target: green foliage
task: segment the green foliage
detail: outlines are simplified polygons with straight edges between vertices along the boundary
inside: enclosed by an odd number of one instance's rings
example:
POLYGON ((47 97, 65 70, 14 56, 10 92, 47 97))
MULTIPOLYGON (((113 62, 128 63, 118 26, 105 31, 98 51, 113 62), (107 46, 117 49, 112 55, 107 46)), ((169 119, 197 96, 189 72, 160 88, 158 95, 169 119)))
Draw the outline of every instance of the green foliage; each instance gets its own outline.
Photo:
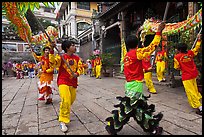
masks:
MULTIPOLYGON (((32 12, 35 8, 38 9, 40 8, 40 3, 43 3, 46 7, 50 7, 51 6, 55 7, 55 2, 16 2, 16 5, 20 14, 23 15, 25 15, 28 9, 30 9, 32 12)), ((2 14, 4 15, 6 14, 6 10, 8 10, 4 8, 6 7, 2 5, 2 14)), ((57 2, 57 5, 59 5, 59 2, 57 2)))
MULTIPOLYGON (((112 53, 102 53, 104 54, 99 54, 100 57, 102 62, 102 68, 105 74, 107 71, 107 69, 112 68, 114 64, 115 60, 115 58, 112 53)), ((92 55, 88 58, 90 59, 91 59, 91 60, 96 58, 96 56, 94 55, 92 55)))
POLYGON ((167 56, 168 54, 168 67, 171 71, 173 68, 174 63, 173 65, 174 62, 173 57, 174 59, 175 51, 175 47, 176 43, 172 41, 168 42, 168 50, 167 50, 168 52, 167 56))
POLYGON ((202 2, 196 2, 201 5, 199 6, 202 7, 202 2))
POLYGON ((115 59, 116 58, 114 58, 112 53, 104 53, 100 55, 102 60, 102 68, 106 74, 108 68, 114 67, 113 66, 115 59))
POLYGON ((39 2, 35 2, 35 7, 38 9, 40 9, 40 5, 39 2))
POLYGON ((192 42, 190 37, 191 37, 190 33, 190 29, 189 31, 184 31, 186 32, 181 33, 180 37, 179 42, 186 43, 188 45, 188 49, 190 49, 192 46, 193 42, 192 42))
POLYGON ((95 57, 96 56, 92 55, 88 58, 92 60, 93 59, 95 59, 95 57))
POLYGON ((48 2, 42 2, 46 7, 50 7, 49 6, 48 2))

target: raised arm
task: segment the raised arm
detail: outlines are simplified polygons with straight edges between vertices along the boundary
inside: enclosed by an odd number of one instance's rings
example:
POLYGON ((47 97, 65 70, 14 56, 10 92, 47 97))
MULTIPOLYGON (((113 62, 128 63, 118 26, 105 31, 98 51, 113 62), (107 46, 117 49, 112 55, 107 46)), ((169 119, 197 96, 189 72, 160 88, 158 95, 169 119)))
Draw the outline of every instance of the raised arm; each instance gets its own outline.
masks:
POLYGON ((32 53, 34 57, 37 61, 41 61, 41 56, 37 56, 35 52, 32 51, 32 53))
POLYGON ((158 27, 158 29, 155 36, 154 37, 153 41, 151 42, 149 46, 142 48, 138 48, 137 51, 137 57, 140 61, 141 60, 146 57, 152 54, 155 49, 159 44, 161 40, 161 37, 162 31, 165 27, 165 23, 163 21, 158 27))
POLYGON ((180 70, 180 66, 178 61, 175 57, 174 59, 174 68, 180 70))
POLYGON ((198 34, 197 38, 198 36, 198 39, 195 46, 192 50, 195 56, 196 55, 197 55, 199 51, 201 43, 201 34, 198 34))
POLYGON ((50 52, 49 57, 50 65, 54 68, 56 68, 60 67, 61 63, 61 56, 57 54, 54 56, 54 52, 53 48, 50 52))

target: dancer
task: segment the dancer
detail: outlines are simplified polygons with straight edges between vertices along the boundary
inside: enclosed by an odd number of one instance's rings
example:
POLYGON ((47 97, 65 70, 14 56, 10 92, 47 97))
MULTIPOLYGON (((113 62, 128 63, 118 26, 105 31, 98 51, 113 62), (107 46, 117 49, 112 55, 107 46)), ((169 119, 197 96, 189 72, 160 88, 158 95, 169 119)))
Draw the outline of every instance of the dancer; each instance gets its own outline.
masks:
POLYGON ((31 60, 30 63, 29 62, 28 67, 29 71, 28 72, 29 78, 34 78, 35 76, 35 70, 34 69, 35 65, 31 60))
POLYGON ((121 101, 120 104, 113 106, 118 108, 119 106, 120 110, 112 110, 113 116, 109 117, 105 120, 108 121, 108 125, 106 127, 107 132, 110 134, 116 134, 122 129, 125 124, 129 121, 130 117, 133 117, 142 128, 145 132, 150 132, 150 134, 161 134, 163 129, 162 127, 159 127, 159 122, 162 118, 163 116, 162 112, 156 115, 152 115, 155 110, 155 105, 152 104, 150 105, 147 104, 147 98, 149 97, 145 97, 143 93, 143 85, 142 81, 144 76, 142 65, 142 59, 143 59, 151 54, 159 44, 159 43, 161 39, 161 33, 165 26, 165 25, 164 21, 158 26, 158 30, 153 40, 148 47, 142 48, 137 48, 138 41, 136 37, 137 36, 131 36, 127 37, 126 42, 125 42, 129 50, 124 59, 124 74, 126 78, 125 89, 125 97, 115 97, 121 101))
POLYGON ((60 107, 59 117, 60 127, 61 131, 66 132, 68 129, 66 125, 70 123, 70 116, 71 106, 74 102, 76 97, 76 91, 78 84, 77 76, 78 77, 81 73, 82 75, 82 67, 81 65, 82 63, 80 59, 77 55, 73 54, 77 51, 76 50, 75 44, 77 43, 76 40, 72 39, 67 39, 62 42, 62 50, 66 51, 65 52, 65 54, 64 54, 60 56, 57 54, 55 57, 53 53, 54 53, 52 49, 51 52, 51 61, 56 68, 59 67, 58 73, 57 84, 59 88, 60 98, 61 98, 60 107), (62 57, 61 56, 67 61, 70 67, 70 69, 67 66, 62 59, 62 57), (69 70, 71 69, 74 73, 74 74, 69 70))
POLYGON ((95 64, 94 68, 95 66, 95 73, 96 79, 101 79, 101 72, 102 62, 100 57, 98 56, 100 55, 96 55, 96 57, 94 61, 94 66, 95 64))
POLYGON ((23 79, 24 78, 22 65, 19 60, 18 63, 16 65, 16 79, 23 79))
POLYGON ((149 92, 153 94, 156 94, 156 90, 153 84, 152 79, 152 67, 150 62, 151 56, 150 54, 149 56, 145 57, 142 61, 144 75, 144 79, 149 92))
POLYGON ((162 48, 160 47, 159 46, 157 50, 156 60, 155 58, 156 68, 157 78, 159 82, 165 82, 166 80, 164 76, 166 62, 167 56, 165 51, 160 49, 162 48))
POLYGON ((187 51, 187 44, 183 43, 179 43, 177 47, 178 52, 174 57, 174 68, 177 69, 181 70, 182 74, 182 80, 189 103, 192 108, 196 109, 196 113, 200 115, 202 115, 202 105, 200 101, 200 100, 202 97, 202 96, 198 90, 196 79, 196 78, 198 75, 198 71, 195 64, 193 60, 193 57, 197 55, 200 48, 201 42, 201 36, 202 35, 198 34, 198 39, 195 48, 192 49, 187 51))
POLYGON ((92 73, 91 77, 95 77, 96 74, 94 73, 96 72, 95 69, 95 64, 93 63, 95 63, 94 59, 95 61, 95 56, 93 56, 93 58, 91 60, 92 69, 92 73))
MULTIPOLYGON (((151 55, 150 55, 146 57, 142 60, 143 71, 144 73, 144 79, 149 92, 153 94, 156 94, 157 93, 152 81, 152 69, 153 71, 151 64, 151 55)), ((149 42, 148 36, 146 36, 145 39, 145 41, 143 45, 141 41, 138 43, 138 48, 143 48, 145 43, 145 45, 147 45, 151 44, 149 42)), ((137 35, 136 35, 138 39, 139 37, 138 33, 137 35)))
POLYGON ((47 45, 43 47, 43 54, 45 55, 39 56, 38 56, 34 53, 36 52, 32 52, 34 57, 35 57, 37 61, 41 62, 41 70, 38 72, 40 76, 40 79, 38 83, 39 96, 38 100, 45 100, 46 105, 47 104, 51 104, 52 102, 52 97, 53 81, 53 77, 54 69, 50 63, 49 57, 50 51, 49 42, 47 45))

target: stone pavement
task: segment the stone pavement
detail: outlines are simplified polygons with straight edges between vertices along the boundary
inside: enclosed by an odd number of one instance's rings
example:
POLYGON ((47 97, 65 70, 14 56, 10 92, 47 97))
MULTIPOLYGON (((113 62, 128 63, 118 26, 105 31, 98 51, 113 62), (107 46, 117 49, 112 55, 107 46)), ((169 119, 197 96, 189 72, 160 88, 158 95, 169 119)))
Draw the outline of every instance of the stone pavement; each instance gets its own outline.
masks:
MULTIPOLYGON (((13 77, 5 78, 2 82, 2 134, 5 135, 108 135, 105 129, 106 122, 105 119, 111 115, 111 111, 114 109, 113 105, 118 103, 115 97, 118 96, 124 96, 124 80, 111 77, 104 77, 101 79, 96 79, 92 77, 82 75, 79 78, 79 84, 76 99, 72 107, 71 116, 71 122, 68 126, 69 129, 67 133, 62 133, 59 128, 58 118, 60 98, 58 91, 53 91, 53 104, 46 105, 44 102, 37 100, 37 84, 38 78, 28 79, 30 78, 20 79, 16 79, 13 77)), ((152 103, 156 105, 156 113, 161 111, 164 115, 163 119, 161 120, 160 124, 164 129, 163 135, 202 135, 202 116, 197 115, 189 105, 183 87, 171 88, 167 86, 155 85, 158 94, 153 94, 149 100, 148 104, 152 103)), ((129 121, 117 135, 147 135, 135 121, 132 117, 129 121)), ((147 89, 144 83, 144 94, 148 95, 147 89)), ((57 90, 56 81, 56 75, 54 82, 57 90)))

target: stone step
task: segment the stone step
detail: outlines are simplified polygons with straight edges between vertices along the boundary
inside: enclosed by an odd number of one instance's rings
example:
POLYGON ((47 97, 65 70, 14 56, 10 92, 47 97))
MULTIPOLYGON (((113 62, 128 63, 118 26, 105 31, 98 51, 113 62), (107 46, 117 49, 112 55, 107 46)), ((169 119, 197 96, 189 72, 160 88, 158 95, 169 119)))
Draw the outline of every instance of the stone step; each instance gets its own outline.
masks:
MULTIPOLYGON (((152 77, 153 84, 157 85, 168 86, 173 88, 182 86, 181 76, 174 76, 175 80, 173 82, 170 78, 170 76, 166 76, 166 82, 159 82, 157 79, 157 77, 155 73, 154 74, 153 72, 152 77)), ((113 77, 120 79, 124 79, 125 81, 125 76, 122 74, 117 74, 113 77)), ((145 82, 144 79, 143 82, 145 82)))

